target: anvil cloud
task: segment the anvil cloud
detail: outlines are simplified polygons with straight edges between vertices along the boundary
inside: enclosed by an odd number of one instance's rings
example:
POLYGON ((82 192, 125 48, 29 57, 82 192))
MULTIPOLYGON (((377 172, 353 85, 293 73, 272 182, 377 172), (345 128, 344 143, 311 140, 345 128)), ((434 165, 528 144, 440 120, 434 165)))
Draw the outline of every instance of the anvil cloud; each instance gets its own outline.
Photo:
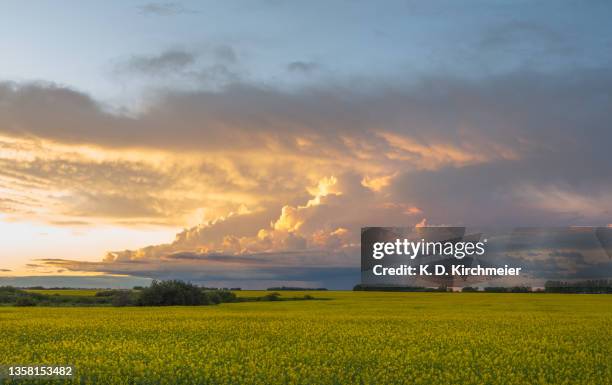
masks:
POLYGON ((215 280, 236 276, 253 264, 228 256, 285 255, 284 263, 293 266, 355 266, 359 227, 369 225, 412 225, 426 219, 435 224, 602 224, 609 218, 612 183, 607 172, 612 161, 607 148, 612 141, 609 125, 612 77, 608 71, 585 71, 552 76, 524 73, 475 81, 442 78, 425 80, 417 86, 350 88, 340 86, 288 92, 238 83, 218 92, 161 92, 144 110, 133 116, 110 112, 88 95, 51 84, 3 84, 0 88, 0 125, 2 153, 3 209, 12 218, 36 217, 53 223, 184 224, 195 219, 201 223, 178 234, 173 242, 134 250, 110 251, 101 263, 60 262, 65 269, 148 275, 153 271, 197 273, 202 281, 214 271, 215 280), (210 255, 229 255, 224 259, 210 255))

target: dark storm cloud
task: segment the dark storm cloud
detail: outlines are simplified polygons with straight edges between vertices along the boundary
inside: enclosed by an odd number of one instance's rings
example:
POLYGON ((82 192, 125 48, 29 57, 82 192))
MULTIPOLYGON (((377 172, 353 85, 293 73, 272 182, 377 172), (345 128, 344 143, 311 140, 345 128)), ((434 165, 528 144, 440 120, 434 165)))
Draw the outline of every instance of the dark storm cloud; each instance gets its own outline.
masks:
POLYGON ((19 276, 15 277, 0 277, 0 286, 7 285, 18 287, 28 287, 41 286, 49 288, 58 287, 87 288, 97 289, 104 288, 131 288, 135 286, 147 286, 151 283, 151 279, 136 277, 97 276, 19 276))
POLYGON ((607 171, 612 164, 598 144, 588 145, 584 143, 582 148, 554 148, 537 152, 514 161, 498 162, 467 166, 459 169, 447 169, 432 171, 405 172, 392 187, 394 196, 398 199, 404 196, 410 196, 414 204, 428 214, 428 218, 434 223, 519 226, 528 225, 607 225, 612 217, 612 181, 607 171))
MULTIPOLYGON (((125 275, 155 279, 179 279, 208 285, 212 282, 223 282, 223 286, 240 286, 249 281, 249 287, 265 288, 269 282, 283 280, 289 282, 306 282, 310 286, 324 285, 330 288, 345 288, 356 283, 359 279, 359 269, 354 267, 324 266, 318 266, 308 263, 308 256, 302 256, 303 265, 282 263, 282 256, 278 255, 272 259, 276 262, 262 260, 258 263, 246 265, 239 269, 231 262, 213 263, 199 258, 183 260, 179 259, 173 264, 166 264, 155 261, 146 260, 114 263, 42 259, 43 265, 47 267, 62 267, 72 271, 103 272, 115 275, 125 275)), ((243 259, 253 260, 247 256, 243 259)))
POLYGON ((182 252, 178 253, 171 254, 165 257, 165 259, 170 260, 199 261, 207 261, 229 263, 233 263, 256 264, 262 263, 266 264, 271 262, 269 259, 253 257, 248 257, 228 255, 212 254, 199 253, 191 252, 182 252))
MULTIPOLYGON (((28 135, 65 141, 114 146, 144 146, 162 148, 220 149, 261 146, 267 135, 292 147, 294 137, 300 134, 318 135, 322 146, 346 152, 346 143, 339 139, 339 135, 349 135, 367 142, 383 155, 389 144, 372 133, 379 129, 410 136, 424 145, 443 143, 489 154, 498 150, 494 145, 505 146, 522 153, 542 152, 545 158, 546 153, 568 151, 571 158, 589 149, 594 160, 606 162, 610 159, 602 153, 611 136, 608 124, 612 77, 609 70, 578 71, 556 75, 521 73, 478 81, 468 81, 445 78, 432 78, 411 86, 364 83, 359 90, 340 85, 289 92, 244 84, 227 87, 219 92, 162 92, 142 114, 134 118, 108 114, 88 95, 52 85, 31 84, 18 86, 5 83, 0 86, 2 132, 14 135, 28 135)), ((598 169, 585 170, 587 176, 598 169)))

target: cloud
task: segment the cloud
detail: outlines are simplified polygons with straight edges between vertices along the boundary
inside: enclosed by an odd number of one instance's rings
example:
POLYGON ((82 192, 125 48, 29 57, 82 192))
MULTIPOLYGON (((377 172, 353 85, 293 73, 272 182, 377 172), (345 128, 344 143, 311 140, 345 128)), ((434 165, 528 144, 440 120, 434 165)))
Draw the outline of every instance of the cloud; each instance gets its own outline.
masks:
POLYGON ((180 50, 169 50, 158 55, 148 56, 141 55, 139 56, 132 56, 127 62, 120 64, 119 71, 134 72, 156 76, 172 73, 183 70, 193 65, 196 60, 195 54, 180 50))
MULTIPOLYGON (((154 223, 186 227, 175 240, 134 250, 111 251, 101 262, 47 261, 53 268, 160 277, 166 274, 221 282, 248 278, 250 282, 286 281, 287 275, 300 282, 315 282, 314 272, 330 277, 325 269, 346 277, 357 268, 359 227, 427 224, 472 225, 596 225, 609 223, 612 157, 608 148, 612 138, 609 128, 612 73, 608 70, 578 70, 550 75, 526 72, 474 80, 441 77, 425 79, 414 85, 365 80, 357 86, 338 83, 295 90, 282 90, 242 81, 213 90, 161 90, 143 108, 128 115, 115 113, 84 93, 51 84, 0 83, 0 187, 4 193, 0 208, 13 219, 30 218, 52 222, 69 221, 128 223, 154 223), (260 260, 275 261, 272 267, 260 260)), ((226 52, 224 60, 231 62, 232 55, 226 52)))
POLYGON ((13 270, 7 269, 0 269, 0 272, 10 272, 13 270))
POLYGON ((292 62, 287 65, 287 69, 291 72, 303 73, 304 74, 309 74, 319 69, 319 65, 318 64, 314 62, 296 61, 292 62))
POLYGON ((192 14, 199 13, 199 11, 191 9, 185 7, 179 3, 173 2, 169 2, 165 3, 149 3, 139 6, 138 9, 141 13, 145 15, 162 16, 169 16, 183 14, 192 14))
POLYGON ((140 54, 118 60, 115 64, 111 74, 114 79, 126 83, 132 83, 142 81, 149 87, 153 85, 175 89, 182 87, 186 89, 206 89, 215 90, 226 85, 239 82, 244 75, 245 71, 241 66, 238 54, 232 46, 225 44, 217 44, 200 47, 192 51, 184 49, 175 48, 166 50, 158 54, 140 54))
POLYGON ((274 213, 238 213, 222 219, 192 227, 177 234, 174 242, 132 250, 110 251, 102 262, 84 262, 71 260, 47 259, 39 261, 40 268, 62 268, 73 271, 136 275, 153 278, 168 277, 187 279, 207 284, 211 281, 222 282, 229 286, 236 286, 245 278, 255 287, 265 287, 270 280, 294 280, 314 286, 322 285, 336 287, 335 278, 358 280, 359 225, 367 216, 372 223, 399 225, 415 223, 421 218, 414 212, 401 212, 386 204, 384 196, 378 195, 362 185, 359 177, 355 175, 344 175, 339 178, 325 178, 310 189, 310 198, 297 206, 286 205, 274 213))
POLYGON ((63 276, 28 276, 0 277, 0 286, 7 285, 17 287, 28 287, 41 286, 49 288, 61 287, 84 288, 100 289, 101 288, 131 288, 135 286, 147 286, 151 284, 151 279, 135 277, 105 276, 63 276))

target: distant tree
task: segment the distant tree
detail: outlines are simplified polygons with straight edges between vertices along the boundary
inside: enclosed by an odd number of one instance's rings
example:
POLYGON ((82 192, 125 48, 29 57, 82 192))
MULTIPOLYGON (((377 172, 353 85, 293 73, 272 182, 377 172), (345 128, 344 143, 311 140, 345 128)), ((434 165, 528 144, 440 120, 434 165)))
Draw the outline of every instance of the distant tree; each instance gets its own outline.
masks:
POLYGON ((228 290, 213 290, 201 288, 193 284, 177 280, 170 280, 166 281, 153 281, 150 287, 142 289, 139 293, 138 304, 144 306, 162 306, 181 305, 185 306, 196 305, 209 305, 218 304, 224 302, 231 302, 236 300, 236 295, 228 290))
POLYGON ((204 303, 204 296, 202 290, 193 284, 177 280, 159 281, 154 280, 150 286, 142 290, 140 294, 139 303, 144 306, 159 306, 182 305, 200 305, 204 303))

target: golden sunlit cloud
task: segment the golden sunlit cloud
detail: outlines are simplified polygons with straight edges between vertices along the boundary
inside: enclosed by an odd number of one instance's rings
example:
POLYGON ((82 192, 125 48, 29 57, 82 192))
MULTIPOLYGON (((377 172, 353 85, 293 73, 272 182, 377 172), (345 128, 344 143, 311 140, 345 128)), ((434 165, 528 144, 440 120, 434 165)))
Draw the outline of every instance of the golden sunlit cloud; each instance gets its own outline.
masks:
MULTIPOLYGON (((598 153, 585 150, 606 144, 575 141, 571 126, 562 126, 561 120, 531 109, 531 105, 548 105, 552 100, 568 108, 554 110, 569 111, 584 100, 545 83, 539 94, 529 95, 530 84, 510 78, 476 84, 439 79, 421 89, 383 87, 360 93, 334 86, 289 92, 242 83, 215 91, 161 90, 134 112, 110 111, 87 94, 50 84, 0 84, 0 223, 16 230, 23 223, 49 234, 64 229, 89 232, 87 245, 76 251, 69 245, 50 245, 46 253, 28 249, 20 254, 21 265, 40 258, 29 267, 39 272, 133 274, 196 271, 203 277, 230 263, 234 266, 266 265, 266 258, 297 262, 316 268, 324 265, 355 266, 361 226, 401 226, 439 224, 489 223, 500 218, 509 223, 547 218, 550 223, 609 220, 609 190, 598 153), (98 244, 110 245, 102 252, 92 246, 100 230, 134 231, 133 242, 114 243, 100 237, 98 244), (526 104, 526 95, 536 100, 526 104)), ((16 262, 0 268, 15 271, 16 262)))
POLYGON ((369 188, 374 191, 380 191, 386 187, 390 185, 391 181, 398 173, 393 173, 395 174, 376 177, 364 176, 361 182, 362 185, 369 188))

